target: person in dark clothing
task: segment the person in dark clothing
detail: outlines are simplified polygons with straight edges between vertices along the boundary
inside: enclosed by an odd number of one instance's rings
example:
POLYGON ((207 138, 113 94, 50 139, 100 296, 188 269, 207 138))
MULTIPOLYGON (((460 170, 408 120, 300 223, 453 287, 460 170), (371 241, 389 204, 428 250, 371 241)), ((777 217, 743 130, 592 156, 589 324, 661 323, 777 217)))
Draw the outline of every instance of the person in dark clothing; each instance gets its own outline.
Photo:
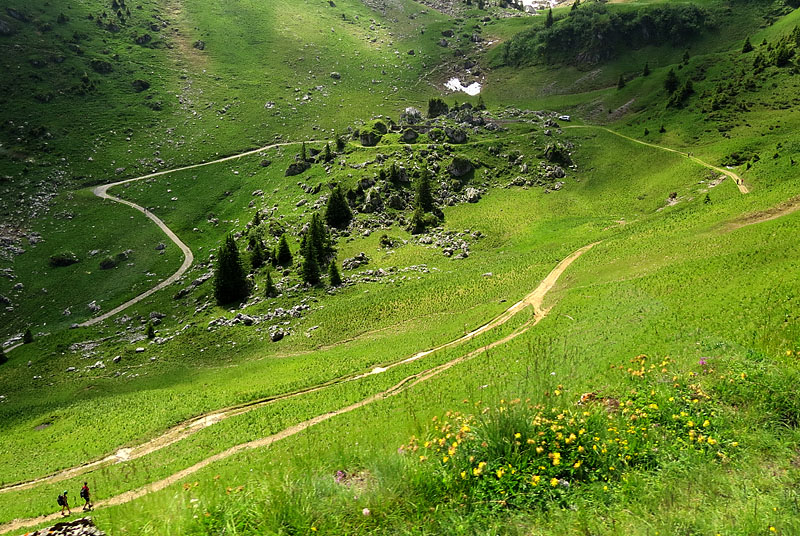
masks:
POLYGON ((61 512, 62 516, 66 516, 71 515, 71 511, 68 502, 67 491, 65 490, 60 496, 59 494, 57 501, 59 506, 61 506, 61 512), (66 508, 66 513, 64 512, 66 508))
POLYGON ((88 483, 84 481, 84 484, 80 491, 80 497, 85 500, 85 504, 83 508, 84 511, 91 510, 93 506, 90 500, 90 493, 88 483))

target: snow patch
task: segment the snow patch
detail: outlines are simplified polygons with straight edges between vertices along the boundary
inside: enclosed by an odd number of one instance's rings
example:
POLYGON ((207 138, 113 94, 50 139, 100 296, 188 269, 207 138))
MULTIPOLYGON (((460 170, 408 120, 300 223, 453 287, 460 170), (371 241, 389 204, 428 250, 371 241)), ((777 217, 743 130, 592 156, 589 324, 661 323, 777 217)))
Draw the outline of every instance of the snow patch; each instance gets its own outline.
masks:
POLYGON ((474 82, 468 86, 464 86, 461 82, 459 78, 451 78, 444 86, 452 91, 460 91, 472 96, 478 95, 481 91, 482 87, 480 83, 474 82))

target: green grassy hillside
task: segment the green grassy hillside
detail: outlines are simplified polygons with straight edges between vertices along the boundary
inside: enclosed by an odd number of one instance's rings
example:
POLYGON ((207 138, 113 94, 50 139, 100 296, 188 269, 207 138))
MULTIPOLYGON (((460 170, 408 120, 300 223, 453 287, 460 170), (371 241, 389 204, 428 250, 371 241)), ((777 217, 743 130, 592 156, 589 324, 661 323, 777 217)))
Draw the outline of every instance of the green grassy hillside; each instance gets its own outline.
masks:
POLYGON ((782 2, 702 1, 676 7, 692 37, 639 42, 619 28, 619 20, 648 20, 668 3, 625 2, 555 9, 553 28, 545 30, 545 16, 522 16, 512 8, 458 4, 458 18, 411 1, 145 2, 118 10, 94 0, 69 7, 22 2, 1 13, 6 66, 22 76, 0 76, 8 116, 3 123, 0 168, 4 178, 3 340, 31 328, 34 340, 8 352, 0 367, 0 532, 18 533, 50 523, 57 493, 89 481, 96 500, 95 522, 110 534, 794 534, 800 532, 796 500, 800 407, 794 397, 800 351, 798 316, 798 96, 800 9, 782 2), (321 215, 338 187, 355 215, 345 229, 326 228, 344 284, 333 285, 324 266, 320 284, 304 285, 311 217, 321 215), (212 275, 227 236, 234 237, 252 291, 244 303, 216 303, 212 275), (178 281, 95 326, 73 327, 138 295, 178 270, 182 253, 145 214, 159 218, 193 251, 195 262, 178 281), (111 188, 109 193, 146 211, 95 197, 88 186, 214 160, 261 147, 241 157, 156 175, 111 188), (598 24, 614 44, 575 40, 567 50, 555 49, 571 27, 598 24), (271 254, 285 236, 294 260, 250 267, 256 246, 271 254), (450 75, 484 82, 480 99, 442 90, 450 75), (451 112, 435 118, 427 113, 429 97, 443 97, 451 112), (427 169, 435 209, 417 209, 427 169), (664 87, 669 71, 676 73, 677 89, 664 87), (149 87, 137 92, 130 79, 148 80, 149 87), (54 267, 73 253, 79 262, 54 267), (66 47, 63 62, 50 54, 66 47), (431 225, 414 230, 420 216, 431 225))

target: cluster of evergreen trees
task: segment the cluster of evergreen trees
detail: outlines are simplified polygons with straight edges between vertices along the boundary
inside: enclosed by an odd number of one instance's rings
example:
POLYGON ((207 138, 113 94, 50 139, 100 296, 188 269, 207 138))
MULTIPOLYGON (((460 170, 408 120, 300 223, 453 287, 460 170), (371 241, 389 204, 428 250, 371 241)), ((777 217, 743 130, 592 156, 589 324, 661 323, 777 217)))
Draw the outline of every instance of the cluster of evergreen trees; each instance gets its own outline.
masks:
POLYGON ((627 50, 636 49, 649 45, 674 44, 684 44, 717 25, 711 13, 706 9, 689 4, 677 5, 667 4, 642 7, 636 10, 625 10, 611 9, 600 3, 580 4, 576 1, 568 16, 555 21, 549 11, 543 27, 538 26, 518 34, 505 45, 503 60, 506 65, 518 66, 539 61, 591 64, 608 60, 627 50))

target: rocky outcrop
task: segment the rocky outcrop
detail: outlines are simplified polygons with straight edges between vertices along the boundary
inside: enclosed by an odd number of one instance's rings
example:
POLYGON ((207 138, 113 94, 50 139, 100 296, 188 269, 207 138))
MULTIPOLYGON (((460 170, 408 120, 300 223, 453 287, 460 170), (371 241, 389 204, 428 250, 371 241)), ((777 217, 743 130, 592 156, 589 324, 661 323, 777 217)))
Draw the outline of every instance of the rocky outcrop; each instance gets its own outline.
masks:
POLYGON ((447 169, 451 176, 455 178, 460 178, 465 176, 474 170, 474 166, 470 160, 464 157, 455 156, 447 169))
POLYGON ((301 161, 297 161, 289 165, 289 166, 285 172, 286 177, 299 175, 304 172, 312 166, 307 162, 301 161))
POLYGON ((370 260, 364 252, 362 252, 352 258, 345 259, 342 263, 342 268, 345 270, 352 270, 356 269, 361 266, 368 264, 370 260))
POLYGON ((467 133, 461 129, 457 129, 446 127, 445 130, 445 134, 449 142, 458 144, 465 143, 468 138, 467 133))
POLYGON ((51 527, 38 530, 28 534, 28 536, 105 536, 105 533, 96 527, 91 517, 86 517, 71 521, 58 523, 51 527))
POLYGON ((401 138, 403 142, 409 143, 413 143, 418 139, 419 135, 414 129, 408 128, 403 131, 401 138))
POLYGON ((366 147, 369 147, 377 145, 381 138, 380 134, 374 131, 367 131, 365 132, 361 132, 359 136, 359 140, 362 145, 366 147))

